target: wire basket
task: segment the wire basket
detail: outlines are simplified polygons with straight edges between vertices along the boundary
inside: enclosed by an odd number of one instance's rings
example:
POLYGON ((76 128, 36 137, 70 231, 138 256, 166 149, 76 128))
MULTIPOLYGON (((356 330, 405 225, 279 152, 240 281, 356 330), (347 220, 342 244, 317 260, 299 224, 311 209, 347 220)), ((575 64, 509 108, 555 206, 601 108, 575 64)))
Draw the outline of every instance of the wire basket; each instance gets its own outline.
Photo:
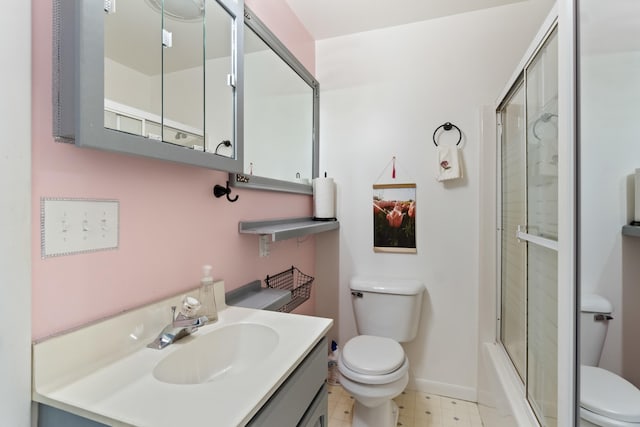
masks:
POLYGON ((311 291, 311 286, 314 278, 301 272, 298 268, 292 266, 291 268, 271 276, 267 275, 265 282, 268 288, 282 289, 291 291, 291 301, 281 307, 276 311, 285 312, 290 312, 309 299, 311 291))

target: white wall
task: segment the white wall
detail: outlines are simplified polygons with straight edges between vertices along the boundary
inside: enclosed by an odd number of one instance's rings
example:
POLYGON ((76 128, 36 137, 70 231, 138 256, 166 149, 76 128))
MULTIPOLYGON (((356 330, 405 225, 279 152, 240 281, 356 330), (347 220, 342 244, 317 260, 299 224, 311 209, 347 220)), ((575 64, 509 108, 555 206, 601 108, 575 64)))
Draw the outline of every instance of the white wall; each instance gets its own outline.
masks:
POLYGON ((162 88, 160 79, 154 79, 127 66, 105 57, 105 98, 123 104, 157 115, 162 115, 161 94, 162 88), (155 97, 151 97, 153 93, 159 93, 155 97))
POLYGON ((30 425, 31 345, 31 281, 30 214, 31 180, 31 79, 31 2, 20 0, 4 2, 3 12, 0 16, 0 37, 7 42, 3 46, 3 65, 0 69, 0 79, 3 83, 2 97, 0 101, 0 128, 4 130, 0 142, 0 257, 0 379, 0 424, 9 426, 24 427, 30 425))
MULTIPOLYGON (((480 118, 482 105, 493 105, 549 10, 552 1, 530 1, 418 23, 319 41, 317 45, 317 72, 321 86, 321 168, 336 178, 338 186, 338 217, 341 222, 340 237, 339 339, 342 344, 356 333, 348 289, 349 278, 355 275, 411 277, 423 280, 427 288, 418 338, 406 346, 412 367, 413 388, 472 400, 476 399, 479 281, 479 194, 480 118), (398 182, 417 182, 417 255, 375 254, 372 248, 372 184, 391 181, 390 170, 378 179, 393 156, 397 156, 398 182), (447 121, 456 124, 464 133, 462 148, 465 179, 447 184, 437 183, 434 178, 436 152, 431 137, 436 127, 447 121)), ((455 142, 457 134, 442 135, 441 143, 455 142)))

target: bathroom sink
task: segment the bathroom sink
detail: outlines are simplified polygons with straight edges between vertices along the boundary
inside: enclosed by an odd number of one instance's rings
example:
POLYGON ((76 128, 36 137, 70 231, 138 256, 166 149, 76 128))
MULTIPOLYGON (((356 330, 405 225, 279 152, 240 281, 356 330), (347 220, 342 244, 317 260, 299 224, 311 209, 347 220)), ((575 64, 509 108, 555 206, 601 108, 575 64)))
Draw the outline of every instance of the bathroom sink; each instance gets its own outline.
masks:
POLYGON ((193 340, 182 347, 174 351, 159 362, 153 370, 153 376, 159 381, 172 384, 199 384, 216 381, 245 373, 251 370, 260 369, 260 365, 276 348, 279 341, 279 335, 274 329, 260 324, 250 323, 239 323, 223 327, 202 335, 196 336, 193 340))

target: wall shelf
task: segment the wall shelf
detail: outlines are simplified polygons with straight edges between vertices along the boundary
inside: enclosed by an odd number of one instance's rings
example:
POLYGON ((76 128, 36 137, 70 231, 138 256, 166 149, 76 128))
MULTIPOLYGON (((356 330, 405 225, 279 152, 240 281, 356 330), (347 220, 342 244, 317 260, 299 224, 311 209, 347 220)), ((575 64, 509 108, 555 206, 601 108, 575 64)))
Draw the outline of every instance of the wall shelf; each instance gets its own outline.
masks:
POLYGON ((625 235, 633 237, 640 237, 640 226, 630 225, 624 225, 622 228, 622 234, 625 235))
POLYGON ((272 241, 279 241, 297 237, 303 237, 309 235, 339 229, 339 221, 315 221, 309 217, 296 218, 272 220, 254 221, 239 221, 239 232, 242 234, 253 234, 265 236, 271 236, 272 241))

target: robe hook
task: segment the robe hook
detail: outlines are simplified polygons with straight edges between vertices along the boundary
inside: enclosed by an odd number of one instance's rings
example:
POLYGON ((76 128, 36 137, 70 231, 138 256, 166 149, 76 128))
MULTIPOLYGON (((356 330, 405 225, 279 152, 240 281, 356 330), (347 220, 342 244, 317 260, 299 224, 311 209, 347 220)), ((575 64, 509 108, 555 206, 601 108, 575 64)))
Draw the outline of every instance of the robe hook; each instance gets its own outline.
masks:
POLYGON ((216 184, 213 189, 214 197, 219 198, 226 195, 227 200, 231 202, 235 202, 237 201, 239 196, 237 195, 233 198, 230 197, 231 190, 229 186, 229 181, 226 182, 226 187, 216 184))

